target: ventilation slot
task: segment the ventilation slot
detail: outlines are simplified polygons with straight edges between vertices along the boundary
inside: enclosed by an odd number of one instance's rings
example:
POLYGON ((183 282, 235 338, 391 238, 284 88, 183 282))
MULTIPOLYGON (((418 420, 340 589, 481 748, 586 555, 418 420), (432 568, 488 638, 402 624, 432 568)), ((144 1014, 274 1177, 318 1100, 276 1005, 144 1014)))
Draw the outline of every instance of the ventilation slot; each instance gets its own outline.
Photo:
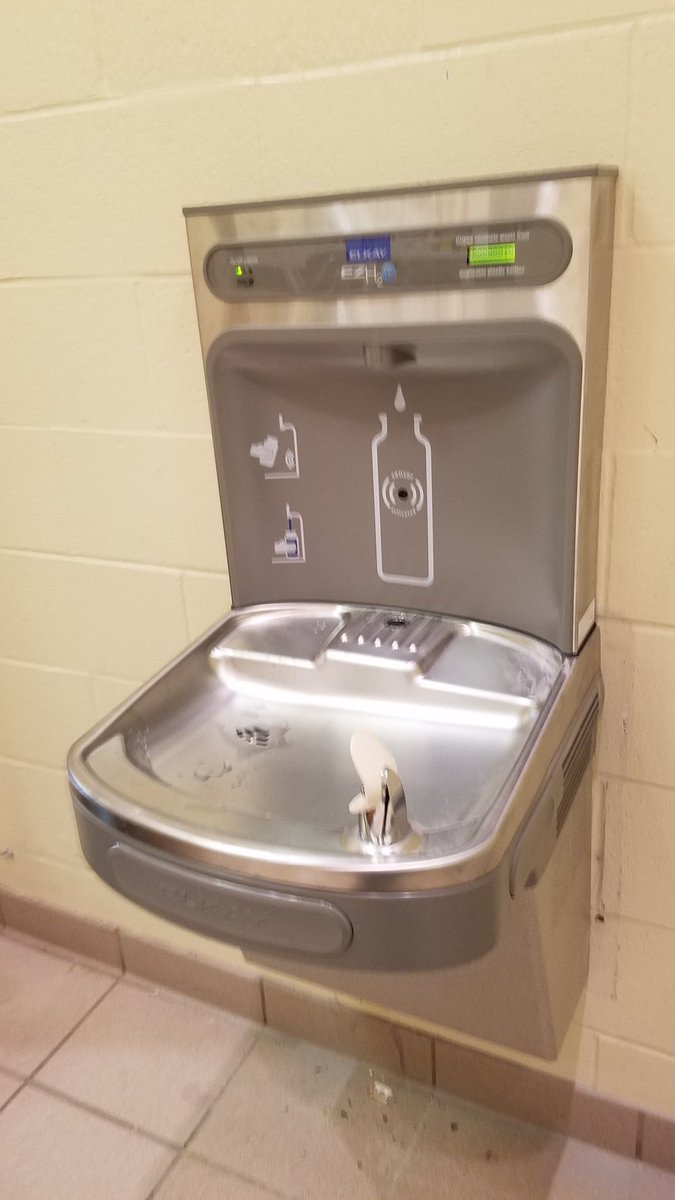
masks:
POLYGON ((599 697, 596 695, 585 717, 563 762, 562 770, 563 790, 556 817, 556 836, 559 836, 569 813, 573 801, 586 769, 592 757, 594 733, 599 711, 599 697))

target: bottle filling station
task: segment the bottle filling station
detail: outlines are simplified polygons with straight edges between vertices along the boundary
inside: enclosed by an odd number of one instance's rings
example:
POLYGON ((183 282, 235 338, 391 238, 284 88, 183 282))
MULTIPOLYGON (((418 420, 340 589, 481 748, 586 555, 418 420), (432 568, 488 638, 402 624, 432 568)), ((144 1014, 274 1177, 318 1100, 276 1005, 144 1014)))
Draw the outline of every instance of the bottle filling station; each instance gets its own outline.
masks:
POLYGON ((595 573, 599 482, 616 172, 593 169, 361 195, 187 210, 186 217, 234 604, 232 612, 72 748, 68 768, 83 851, 95 871, 125 896, 183 925, 240 946, 251 960, 403 1012, 545 1057, 555 1056, 586 979, 590 922, 590 766, 601 699, 599 635, 595 627, 595 573))

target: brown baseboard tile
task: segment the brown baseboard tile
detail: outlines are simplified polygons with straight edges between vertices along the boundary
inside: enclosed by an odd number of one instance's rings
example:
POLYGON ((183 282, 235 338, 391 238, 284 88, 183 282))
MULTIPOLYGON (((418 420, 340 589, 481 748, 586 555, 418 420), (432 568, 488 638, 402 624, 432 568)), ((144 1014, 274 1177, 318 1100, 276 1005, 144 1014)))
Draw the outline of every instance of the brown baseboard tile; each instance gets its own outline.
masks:
POLYGON ((586 1141, 631 1158, 635 1157, 638 1126, 638 1110, 573 1083, 488 1054, 449 1042, 437 1040, 435 1045, 437 1086, 462 1098, 488 1106, 513 1117, 586 1141))
POLYGON ((70 913, 10 892, 3 892, 0 900, 6 928, 29 936, 39 941, 60 947, 72 953, 96 961, 121 972, 123 966, 118 932, 114 926, 70 913))
POLYGON ((263 980, 263 986, 267 1023, 272 1027, 293 1035, 345 1053, 427 1085, 432 1085, 432 1046, 430 1037, 353 1009, 293 989, 273 981, 263 980))
POLYGON ((641 1156, 642 1161, 656 1167, 675 1172, 675 1119, 646 1112, 642 1115, 644 1123, 642 1133, 641 1156))
POLYGON ((259 1023, 263 1023, 263 1008, 260 976, 253 969, 242 966, 235 969, 211 962, 189 953, 174 951, 163 945, 120 931, 121 946, 125 970, 130 974, 187 994, 192 997, 226 1009, 259 1023))

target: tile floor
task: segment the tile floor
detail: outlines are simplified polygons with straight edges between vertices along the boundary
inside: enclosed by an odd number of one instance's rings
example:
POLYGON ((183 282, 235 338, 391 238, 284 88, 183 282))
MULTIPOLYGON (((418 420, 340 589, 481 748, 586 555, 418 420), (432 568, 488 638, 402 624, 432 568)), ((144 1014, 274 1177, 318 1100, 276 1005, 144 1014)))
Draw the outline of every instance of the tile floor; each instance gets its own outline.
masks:
POLYGON ((0 1200, 260 1200, 599 1200, 674 1200, 675 1176, 498 1115, 368 1067, 349 1057, 264 1029, 211 1007, 4 933, 0 935, 0 1200))

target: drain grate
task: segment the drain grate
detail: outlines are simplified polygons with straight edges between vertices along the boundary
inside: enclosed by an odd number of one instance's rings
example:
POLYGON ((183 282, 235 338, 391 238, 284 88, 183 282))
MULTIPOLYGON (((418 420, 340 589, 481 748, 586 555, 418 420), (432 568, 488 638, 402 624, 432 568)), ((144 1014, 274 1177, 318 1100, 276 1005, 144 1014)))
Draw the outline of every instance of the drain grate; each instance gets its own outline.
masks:
POLYGON ((248 744, 261 748, 266 748, 269 744, 271 735, 271 731, 266 728, 258 726, 248 726, 244 727, 236 727, 236 733, 237 737, 248 744))
POLYGON ((369 611, 346 615, 342 628, 327 646, 327 656, 332 657, 344 656, 353 659, 373 658, 390 666, 413 667, 434 658, 458 630, 448 622, 432 616, 410 613, 367 610, 369 611))

